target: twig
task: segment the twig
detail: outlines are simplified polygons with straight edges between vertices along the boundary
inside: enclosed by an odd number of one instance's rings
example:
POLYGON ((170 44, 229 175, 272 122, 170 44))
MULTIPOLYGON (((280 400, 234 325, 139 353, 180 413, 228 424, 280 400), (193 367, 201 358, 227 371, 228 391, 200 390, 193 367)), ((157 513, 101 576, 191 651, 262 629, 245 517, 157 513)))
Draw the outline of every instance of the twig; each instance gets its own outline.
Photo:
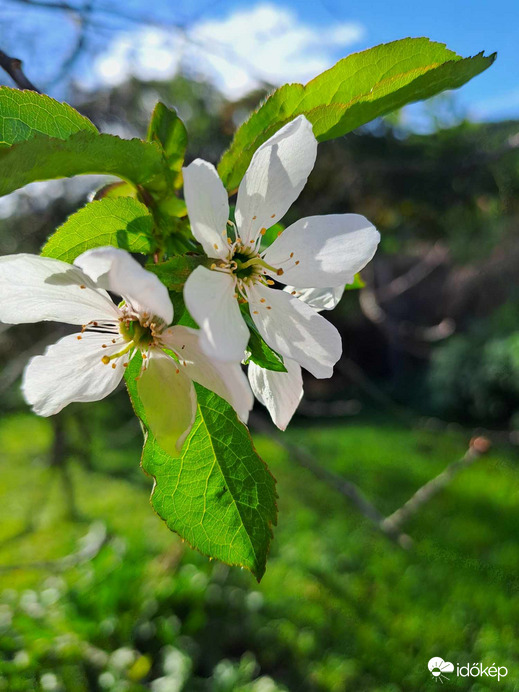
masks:
POLYGON ((396 532, 400 530, 401 526, 420 510, 422 506, 428 502, 451 481, 453 477, 463 469, 471 465, 488 451, 491 445, 490 441, 484 437, 476 437, 471 440, 469 447, 465 454, 457 461, 451 463, 444 471, 421 487, 405 504, 383 520, 383 525, 386 530, 396 532))
POLYGON ((59 572, 65 571, 73 567, 91 560, 96 557, 109 538, 105 525, 97 521, 91 526, 87 535, 80 539, 80 547, 76 552, 55 560, 45 560, 22 564, 0 565, 0 573, 6 573, 11 571, 37 569, 59 572))
POLYGON ((22 89, 26 89, 41 93, 24 74, 22 67, 22 62, 20 59, 8 56, 7 54, 0 50, 0 66, 14 81, 18 88, 22 89))
POLYGON ((308 470, 317 478, 327 484, 346 498, 375 526, 387 537, 406 550, 412 547, 412 541, 410 537, 391 527, 384 524, 385 520, 384 515, 366 498, 358 487, 352 482, 347 480, 323 467, 305 448, 287 441, 278 433, 273 433, 271 426, 258 416, 252 414, 251 419, 255 428, 266 434, 289 453, 292 460, 308 470))

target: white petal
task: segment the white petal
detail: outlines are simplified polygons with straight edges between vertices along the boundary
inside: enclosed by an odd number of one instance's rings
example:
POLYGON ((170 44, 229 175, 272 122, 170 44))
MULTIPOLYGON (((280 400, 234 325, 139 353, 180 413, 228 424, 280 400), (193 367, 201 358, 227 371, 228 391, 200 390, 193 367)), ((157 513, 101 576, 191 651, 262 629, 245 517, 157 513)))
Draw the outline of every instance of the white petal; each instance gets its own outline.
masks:
POLYGON ((224 258, 228 255, 227 232, 227 223, 229 215, 228 195, 213 165, 201 159, 197 159, 183 169, 184 195, 193 234, 202 245, 207 256, 213 258, 224 258))
POLYGON ((243 359, 249 336, 248 330, 241 314, 235 294, 235 281, 230 274, 210 270, 204 267, 198 267, 191 273, 184 287, 184 297, 186 305, 193 318, 201 328, 202 332, 200 339, 201 346, 206 354, 218 360, 239 362, 243 359))
POLYGON ((118 320, 120 312, 107 293, 96 288, 94 283, 78 268, 55 259, 26 254, 0 257, 0 321, 11 324, 28 323, 43 321, 56 321, 81 325, 94 320, 118 320))
POLYGON ((196 395, 192 382, 180 369, 177 363, 169 356, 158 349, 154 349, 150 352, 150 356, 146 369, 137 382, 137 390, 145 411, 147 422, 153 435, 162 449, 172 456, 178 456, 195 420, 197 404, 196 395))
POLYGON ((110 291, 122 297, 141 315, 146 313, 160 318, 168 325, 173 321, 173 307, 167 289, 157 276, 146 270, 125 250, 111 247, 104 247, 86 251, 77 258, 74 264, 80 267, 97 285, 110 291))
POLYGON ((277 280, 299 287, 315 287, 324 288, 352 283, 355 275, 372 259, 380 239, 380 235, 373 225, 362 216, 354 214, 309 217, 298 221, 285 230, 264 253, 264 258, 267 263, 284 272, 281 278, 273 274, 277 280))
POLYGON ((281 430, 285 430, 300 402, 303 395, 303 384, 300 366, 293 360, 285 358, 284 362, 287 372, 280 372, 268 370, 260 367, 251 361, 248 370, 248 376, 253 391, 256 397, 268 410, 275 425, 281 430))
POLYGON ((298 298, 317 311, 328 310, 334 309, 341 299, 346 288, 342 285, 334 288, 308 288, 296 289, 292 286, 285 286, 284 290, 298 298))
POLYGON ((111 343, 110 335, 91 332, 86 332, 81 335, 73 334, 60 339, 57 343, 48 347, 43 355, 32 358, 24 371, 22 390, 26 400, 38 415, 49 416, 57 413, 71 402, 88 402, 100 400, 112 392, 123 377, 124 369, 123 363, 129 358, 120 357, 107 364, 102 363, 103 356, 109 356, 121 350, 124 343, 121 339, 115 345, 111 343), (102 344, 108 344, 107 348, 102 348, 102 344))
POLYGON ((326 378, 332 376, 334 364, 339 360, 342 350, 341 338, 336 328, 313 309, 300 300, 281 290, 272 289, 257 283, 248 293, 251 315, 261 335, 270 347, 282 355, 294 360, 318 378, 326 378))
POLYGON ((257 149, 239 187, 235 215, 240 237, 246 244, 257 238, 261 229, 269 227, 280 221, 290 207, 300 194, 315 163, 317 148, 317 141, 312 131, 312 126, 304 116, 299 116, 281 129, 257 149))
POLYGON ((228 402, 235 410, 242 421, 247 422, 249 412, 253 405, 253 396, 245 375, 239 363, 226 363, 209 358, 201 349, 200 340, 201 332, 184 326, 174 326, 164 332, 162 336, 163 343, 177 353, 182 365, 181 370, 197 383, 214 392, 228 402))

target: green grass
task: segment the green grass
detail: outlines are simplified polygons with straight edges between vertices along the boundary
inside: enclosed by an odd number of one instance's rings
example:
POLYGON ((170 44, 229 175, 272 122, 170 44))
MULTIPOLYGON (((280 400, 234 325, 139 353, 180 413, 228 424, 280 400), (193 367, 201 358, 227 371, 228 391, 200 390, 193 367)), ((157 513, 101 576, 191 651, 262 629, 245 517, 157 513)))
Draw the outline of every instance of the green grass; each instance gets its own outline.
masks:
MULTIPOLYGON (((71 463, 81 521, 68 519, 59 473, 47 463, 51 435, 49 421, 22 414, 4 419, 0 426, 2 504, 0 508, 0 564, 9 565, 56 559, 73 551, 95 522, 104 522, 110 538, 95 559, 56 575, 47 570, 25 569, 0 573, 0 646, 6 658, 0 666, 3 689, 112 690, 198 690, 268 692, 279 690, 420 690, 435 689, 426 664, 433 655, 461 664, 476 662, 506 666, 510 672, 503 680, 449 677, 450 688, 470 690, 518 690, 519 579, 519 476, 515 452, 497 449, 465 471, 404 527, 416 545, 406 554, 381 535, 339 495, 296 464, 272 440, 257 438, 257 447, 278 480, 280 514, 266 574, 259 587, 249 573, 207 561, 169 533, 148 503, 150 480, 120 479, 71 463), (37 523, 33 532, 14 538, 26 525, 29 516, 37 523)), ((286 437, 308 447, 323 465, 356 482, 384 513, 391 513, 421 485, 465 452, 467 441, 460 432, 410 431, 394 425, 353 422, 316 428, 292 428, 286 437)), ((138 464, 138 438, 130 430, 129 443, 94 448, 100 469, 106 457, 110 469, 129 470, 138 464)))

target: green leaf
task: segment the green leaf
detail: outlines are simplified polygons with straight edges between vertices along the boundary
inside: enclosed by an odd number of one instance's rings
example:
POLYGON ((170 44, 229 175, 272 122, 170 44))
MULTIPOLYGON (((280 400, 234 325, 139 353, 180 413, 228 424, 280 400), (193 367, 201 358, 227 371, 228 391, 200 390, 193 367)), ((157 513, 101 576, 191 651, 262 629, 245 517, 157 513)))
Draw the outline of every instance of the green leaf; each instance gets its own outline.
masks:
POLYGON ((149 254, 154 251, 153 218, 145 205, 132 198, 119 197, 113 199, 107 198, 91 202, 67 219, 50 238, 42 250, 42 255, 55 258, 71 263, 83 252, 92 248, 104 246, 113 246, 135 253, 149 254))
POLYGON ((194 269, 201 265, 208 266, 211 261, 206 256, 198 255, 180 255, 171 258, 162 263, 156 264, 149 263, 146 268, 158 276, 161 281, 169 290, 178 292, 183 290, 184 285, 188 277, 194 269))
POLYGON ((426 38, 407 38, 351 55, 339 61, 335 66, 316 77, 304 86, 297 83, 286 85, 274 91, 237 131, 229 149, 224 154, 218 167, 219 173, 228 190, 234 190, 239 184, 256 149, 284 125, 302 113, 312 122, 314 134, 320 142, 343 135, 375 118, 402 107, 408 103, 429 98, 445 90, 458 88, 486 69, 494 62, 496 55, 485 56, 481 53, 471 58, 463 58, 451 51, 443 44, 433 42, 426 38))
POLYGON ((361 277, 359 273, 355 274, 353 283, 345 285, 345 290, 357 290, 365 287, 365 283, 361 277))
POLYGON ((255 329, 251 329, 247 349, 250 353, 249 360, 261 367, 265 369, 280 372, 288 372, 284 365, 282 357, 270 348, 255 329))
POLYGON ((164 150, 166 160, 171 171, 175 173, 178 181, 175 186, 179 187, 181 182, 178 175, 181 171, 187 145, 187 132, 184 123, 178 116, 175 110, 167 108, 163 103, 159 102, 155 106, 149 126, 147 138, 149 141, 158 143, 164 150))
POLYGON ((103 186, 95 193, 94 200, 100 200, 106 198, 114 198, 127 197, 138 198, 139 191, 135 186, 125 181, 116 181, 103 186))
MULTIPOLYGON (((277 513, 276 503, 275 480, 255 450, 248 430, 238 419, 232 407, 216 395, 197 385, 198 413, 192 430, 185 443, 180 458, 173 458, 163 451, 148 431, 143 451, 142 469, 156 479, 151 500, 154 509, 170 528, 203 554, 231 565, 239 565, 247 568, 260 580, 265 570, 267 556, 277 513)), ((146 426, 145 412, 137 396, 135 379, 140 367, 140 358, 134 357, 126 375, 127 386, 136 412, 146 426)))
POLYGON ((198 330, 198 326, 191 316, 185 305, 182 292, 170 291, 170 296, 174 309, 174 317, 173 324, 177 324, 193 328, 198 330))
POLYGON ((32 182, 72 176, 80 174, 112 174, 132 183, 156 190, 165 187, 164 164, 161 151, 155 144, 144 142, 138 139, 126 140, 107 134, 97 134, 90 132, 79 132, 64 140, 38 135, 7 148, 0 148, 0 196, 6 195, 32 182))
POLYGON ((86 131, 97 133, 96 127, 87 119, 67 104, 57 102, 47 96, 30 91, 22 91, 6 87, 0 87, 0 143, 11 145, 15 143, 29 139, 35 135, 40 134, 61 139, 67 139, 70 135, 80 131, 86 131))

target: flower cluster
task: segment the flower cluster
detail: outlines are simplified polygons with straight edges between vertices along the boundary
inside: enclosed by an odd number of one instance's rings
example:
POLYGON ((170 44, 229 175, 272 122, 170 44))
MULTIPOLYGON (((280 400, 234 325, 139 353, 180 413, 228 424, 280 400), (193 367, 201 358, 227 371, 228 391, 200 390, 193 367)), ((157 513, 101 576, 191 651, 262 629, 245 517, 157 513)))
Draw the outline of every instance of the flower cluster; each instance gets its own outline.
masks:
POLYGON ((26 400, 40 416, 54 415, 71 402, 96 401, 115 390, 135 354, 141 354, 142 364, 137 377, 137 391, 146 412, 147 423, 160 445, 173 456, 178 454, 196 416, 196 382, 218 394, 234 407, 240 419, 246 423, 254 396, 267 407, 276 425, 284 430, 303 395, 302 366, 318 378, 330 377, 341 352, 341 337, 335 328, 318 313, 335 307, 347 285, 374 255, 380 235, 364 217, 353 214, 314 216, 299 220, 284 230, 268 248, 262 249, 262 239, 267 230, 281 220, 303 189, 316 159, 317 143, 310 124, 302 115, 286 125, 256 151, 238 190, 234 223, 231 219, 227 193, 213 165, 198 159, 183 169, 185 199, 193 234, 210 260, 208 268, 200 266, 187 278, 183 300, 200 330, 174 324, 174 310, 166 287, 124 250, 107 247, 86 251, 72 265, 58 260, 24 254, 0 258, 0 321, 13 324, 52 320, 80 326, 80 330, 59 340, 29 362, 24 374, 22 388, 26 400), (246 378, 240 365, 247 357, 249 330, 246 319, 274 352, 282 357, 285 372, 268 370, 250 361, 246 378))
POLYGON ((202 331, 201 348, 210 356, 225 362, 243 358, 250 335, 241 309, 246 305, 255 327, 268 346, 283 357, 287 372, 270 371, 250 363, 248 374, 254 394, 268 409, 276 425, 285 430, 303 394, 301 366, 318 378, 329 378, 342 352, 341 338, 336 328, 318 313, 336 306, 345 287, 374 255, 380 238, 379 233, 364 217, 354 214, 305 217, 286 228, 266 250, 262 250, 261 239, 268 229, 282 219, 305 185, 316 160, 317 142, 308 119, 301 115, 286 125, 257 149, 238 189, 234 223, 230 223, 227 194, 214 166, 198 158, 183 170, 185 197, 193 234, 213 261, 210 268, 198 267, 187 280, 184 293, 186 305, 202 331))

